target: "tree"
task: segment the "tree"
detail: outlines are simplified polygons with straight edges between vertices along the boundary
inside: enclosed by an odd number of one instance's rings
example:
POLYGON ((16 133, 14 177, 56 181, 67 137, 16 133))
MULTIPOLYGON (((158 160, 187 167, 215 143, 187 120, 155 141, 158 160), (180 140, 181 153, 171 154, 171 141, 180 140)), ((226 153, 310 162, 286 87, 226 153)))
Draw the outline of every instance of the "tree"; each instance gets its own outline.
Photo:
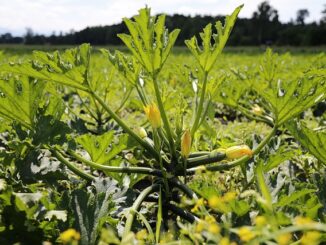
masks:
POLYGON ((276 37, 276 30, 277 30, 280 23, 278 17, 279 19, 278 11, 271 6, 268 1, 264 1, 258 6, 258 10, 253 13, 253 18, 252 16, 254 30, 257 34, 257 44, 266 43, 273 41, 276 37))
POLYGON ((299 9, 297 12, 297 16, 296 21, 298 24, 303 25, 305 24, 305 20, 307 16, 308 18, 309 14, 309 11, 306 9, 299 9))

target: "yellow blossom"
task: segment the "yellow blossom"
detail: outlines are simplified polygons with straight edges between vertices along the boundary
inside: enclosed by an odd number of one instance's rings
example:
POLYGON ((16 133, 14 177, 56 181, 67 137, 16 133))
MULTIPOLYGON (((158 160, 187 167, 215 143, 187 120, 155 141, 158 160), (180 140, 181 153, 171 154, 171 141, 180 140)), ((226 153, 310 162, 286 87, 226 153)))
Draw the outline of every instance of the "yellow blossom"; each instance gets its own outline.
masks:
POLYGON ((229 202, 234 200, 235 198, 236 200, 236 193, 234 192, 228 192, 223 196, 223 200, 226 202, 229 202))
POLYGON ((205 217, 205 221, 209 223, 210 224, 216 223, 216 221, 214 217, 210 215, 206 215, 205 217))
POLYGON ((313 223, 313 219, 312 221, 309 217, 303 217, 299 216, 295 218, 295 222, 293 222, 297 225, 302 225, 309 224, 313 223))
POLYGON ((252 231, 247 227, 241 227, 238 232, 238 234, 241 240, 245 242, 247 242, 251 240, 255 237, 255 233, 252 231))
POLYGON ((283 234, 282 234, 277 237, 277 241, 278 245, 286 245, 290 244, 292 237, 291 233, 285 233, 283 234))
POLYGON ((191 148, 191 135, 189 129, 186 129, 181 138, 181 155, 186 158, 189 156, 191 148))
POLYGON ((221 202, 220 198, 217 196, 213 196, 209 198, 208 201, 209 206, 214 209, 218 207, 220 202, 221 202))
POLYGON ((228 237, 224 237, 220 240, 219 245, 230 245, 230 241, 228 237))
POLYGON ((240 158, 244 156, 252 156, 253 152, 247 145, 242 145, 238 146, 234 146, 230 147, 225 150, 226 157, 229 159, 235 159, 240 158))
POLYGON ((204 229, 206 225, 204 221, 202 220, 200 220, 197 224, 195 228, 195 231, 198 233, 202 232, 204 229))
POLYGON ((161 121, 161 117, 160 112, 157 106, 153 103, 154 104, 147 105, 145 108, 144 106, 144 110, 148 119, 150 123, 154 129, 160 128, 162 125, 161 121))
POLYGON ((319 241, 321 236, 320 232, 316 231, 309 231, 305 233, 304 234, 301 239, 301 244, 304 245, 315 245, 319 244, 319 241))
POLYGON ((204 199, 203 198, 199 198, 201 199, 198 199, 195 205, 192 209, 191 211, 193 212, 197 212, 199 209, 199 207, 204 205, 205 203, 204 199))
POLYGON ((209 232, 215 234, 219 234, 221 230, 220 226, 215 223, 211 224, 210 223, 208 230, 209 232))
POLYGON ((136 233, 136 239, 141 240, 145 240, 147 238, 147 234, 148 235, 146 230, 144 229, 141 230, 136 233))
POLYGON ((77 241, 80 240, 80 233, 78 232, 74 229, 71 228, 65 231, 60 234, 60 240, 61 240, 63 244, 65 244, 69 243, 73 241, 77 241))
POLYGON ((258 216, 255 218, 255 222, 256 226, 261 227, 267 224, 267 219, 263 216, 258 216))

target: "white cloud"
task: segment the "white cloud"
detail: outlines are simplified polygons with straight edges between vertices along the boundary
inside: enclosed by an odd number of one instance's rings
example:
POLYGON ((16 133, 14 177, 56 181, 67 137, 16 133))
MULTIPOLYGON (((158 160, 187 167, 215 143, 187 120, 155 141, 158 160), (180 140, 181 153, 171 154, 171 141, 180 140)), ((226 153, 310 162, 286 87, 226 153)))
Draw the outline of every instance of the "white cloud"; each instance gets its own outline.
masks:
MULTIPOLYGON (((138 9, 146 5, 146 4, 152 8, 153 13, 179 13, 195 15, 196 14, 207 14, 214 15, 231 13, 234 8, 240 4, 245 3, 244 7, 240 14, 241 17, 250 17, 262 0, 231 0, 227 1, 219 0, 154 0, 56 0, 2 0, 0 7, 0 29, 8 29, 16 33, 22 34, 26 27, 30 27, 37 33, 44 33, 48 34, 54 31, 62 31, 67 32, 72 29, 77 30, 83 29, 87 26, 102 25, 106 25, 120 22, 122 17, 129 17, 137 13, 138 9)), ((306 8, 311 12, 308 21, 318 20, 323 6, 323 0, 270 0, 270 4, 278 10, 282 21, 288 21, 296 16, 296 11, 301 8, 306 8)))

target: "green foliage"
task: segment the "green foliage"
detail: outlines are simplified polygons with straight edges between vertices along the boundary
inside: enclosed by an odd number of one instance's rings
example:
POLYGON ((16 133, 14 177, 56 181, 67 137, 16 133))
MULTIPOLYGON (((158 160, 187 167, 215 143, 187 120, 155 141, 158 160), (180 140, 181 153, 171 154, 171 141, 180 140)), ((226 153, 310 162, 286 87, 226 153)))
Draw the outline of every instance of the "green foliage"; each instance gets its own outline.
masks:
POLYGON ((99 136, 88 134, 79 136, 76 140, 88 153, 90 156, 92 161, 101 164, 105 164, 109 165, 110 160, 112 159, 123 150, 127 147, 127 139, 128 139, 127 135, 120 136, 118 143, 114 144, 114 131, 109 131, 99 136))
POLYGON ((72 192, 72 208, 75 218, 76 216, 75 227, 81 234, 80 244, 97 244, 98 236, 99 232, 104 224, 113 224, 116 222, 112 217, 116 209, 118 209, 121 204, 125 199, 124 195, 125 191, 119 188, 116 181, 106 178, 108 179, 98 179, 89 187, 91 191, 80 189, 72 192))
POLYGON ((322 130, 314 130, 310 129, 306 126, 304 122, 297 122, 293 120, 286 125, 287 127, 295 138, 298 141, 312 154, 318 159, 321 163, 326 164, 326 133, 322 130))
POLYGON ((163 14, 157 18, 150 16, 150 8, 145 8, 140 10, 138 15, 134 16, 134 21, 124 18, 124 21, 131 35, 125 34, 118 34, 118 36, 132 53, 137 60, 149 74, 157 74, 163 66, 175 42, 180 30, 177 29, 169 33, 165 27, 165 17, 163 14))
POLYGON ((324 242, 326 227, 326 198, 325 161, 325 118, 321 110, 325 96, 325 60, 322 55, 293 56, 289 54, 278 56, 268 49, 264 55, 226 54, 217 59, 225 45, 240 10, 241 5, 226 19, 224 27, 220 22, 216 22, 217 35, 213 34, 212 25, 206 26, 201 34, 203 49, 199 48, 196 37, 186 42, 195 59, 181 52, 167 60, 179 31, 167 32, 164 16, 152 17, 148 8, 142 9, 132 20, 124 19, 130 34, 119 34, 132 53, 128 56, 118 51, 91 52, 91 47, 87 44, 60 52, 37 52, 18 61, 6 63, 14 58, 7 55, 1 60, 0 103, 0 244, 24 243, 37 244, 43 242, 81 244, 150 244, 154 243, 179 244, 265 244, 280 243, 279 236, 288 233, 293 243, 304 243, 305 237, 314 236, 316 244, 324 242), (312 127, 319 126, 318 130, 310 130, 305 124, 292 121, 299 115, 312 127), (190 154, 180 154, 186 149, 190 149, 190 154), (300 144, 311 153, 300 148, 300 144), (289 129, 291 136, 283 125, 289 129))
POLYGON ((44 81, 39 81, 31 77, 18 76, 14 75, 3 75, 0 81, 0 115, 3 117, 12 121, 16 121, 29 128, 33 127, 38 107, 43 95, 44 85, 44 81))
POLYGON ((197 38, 195 36, 190 39, 185 41, 187 46, 197 61, 200 66, 205 72, 209 72, 213 67, 216 61, 218 56, 222 51, 230 35, 239 13, 243 5, 237 7, 230 16, 226 16, 224 27, 220 21, 216 22, 215 27, 217 31, 217 35, 212 33, 212 25, 208 24, 200 35, 202 42, 203 48, 201 49, 198 44, 197 38), (211 44, 212 39, 214 40, 214 45, 211 44))
POLYGON ((321 74, 316 75, 306 74, 293 80, 283 79, 282 78, 278 79, 275 78, 275 57, 270 50, 267 50, 262 68, 262 79, 257 82, 253 82, 254 89, 267 103, 265 106, 267 110, 272 111, 274 115, 274 119, 277 124, 280 125, 293 118, 312 106, 323 100, 326 95, 325 76, 321 74))
POLYGON ((53 82, 79 89, 83 90, 87 90, 89 85, 89 80, 88 73, 90 54, 91 50, 89 44, 84 44, 76 48, 66 50, 62 55, 57 51, 53 53, 48 53, 39 51, 35 51, 31 60, 20 63, 21 62, 0 65, 1 71, 22 75, 29 76, 40 80, 53 82))

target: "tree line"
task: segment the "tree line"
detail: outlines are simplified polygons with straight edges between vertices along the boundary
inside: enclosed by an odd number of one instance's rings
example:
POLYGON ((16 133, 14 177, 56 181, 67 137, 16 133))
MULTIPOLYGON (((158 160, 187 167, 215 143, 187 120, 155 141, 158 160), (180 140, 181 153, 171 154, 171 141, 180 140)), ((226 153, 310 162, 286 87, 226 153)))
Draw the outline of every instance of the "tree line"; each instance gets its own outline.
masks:
MULTIPOLYGON (((326 8, 322 11, 323 17, 319 22, 308 23, 304 22, 309 15, 308 9, 298 9, 296 19, 286 23, 281 23, 279 19, 278 11, 270 5, 268 1, 263 1, 258 7, 251 18, 239 18, 227 45, 236 46, 273 45, 309 46, 326 45, 326 8)), ((105 26, 88 27, 80 31, 56 35, 54 34, 48 36, 35 34, 29 28, 23 37, 15 37, 8 33, 0 35, 0 43, 7 43, 36 44, 41 45, 45 44, 58 45, 74 45, 84 43, 90 43, 93 45, 118 45, 122 44, 121 40, 117 37, 117 33, 123 33, 127 32, 126 25, 122 22, 118 24, 105 26)), ((177 28, 181 29, 176 45, 180 46, 184 45, 184 40, 188 39, 200 32, 207 23, 214 23, 218 20, 223 20, 226 16, 203 16, 197 15, 192 17, 179 14, 166 15, 166 27, 171 30, 177 28)))

